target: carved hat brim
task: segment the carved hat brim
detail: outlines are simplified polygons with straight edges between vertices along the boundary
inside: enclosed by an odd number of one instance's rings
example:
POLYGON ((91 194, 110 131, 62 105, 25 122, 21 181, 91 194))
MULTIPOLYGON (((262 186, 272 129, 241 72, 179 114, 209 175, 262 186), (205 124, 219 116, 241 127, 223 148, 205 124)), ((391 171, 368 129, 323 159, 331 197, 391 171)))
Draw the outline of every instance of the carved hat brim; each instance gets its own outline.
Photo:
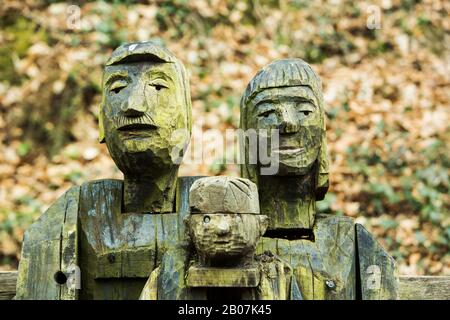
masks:
POLYGON ((177 61, 176 57, 166 48, 162 45, 154 41, 147 41, 141 42, 129 43, 122 45, 113 51, 112 55, 106 63, 106 66, 108 66, 125 63, 141 61, 157 61, 169 63, 173 63, 177 61))

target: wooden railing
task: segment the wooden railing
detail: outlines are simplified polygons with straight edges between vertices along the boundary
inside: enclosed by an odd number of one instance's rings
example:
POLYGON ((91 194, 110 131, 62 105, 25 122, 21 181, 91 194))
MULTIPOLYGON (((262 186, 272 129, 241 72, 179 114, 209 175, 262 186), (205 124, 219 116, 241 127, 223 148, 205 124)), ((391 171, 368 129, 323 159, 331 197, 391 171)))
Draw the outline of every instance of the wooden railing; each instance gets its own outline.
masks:
MULTIPOLYGON (((399 276, 399 298, 402 300, 450 300, 450 277, 444 276, 399 276)), ((17 271, 11 271, 9 272, 0 272, 0 300, 8 300, 14 297, 16 289, 17 271)))
POLYGON ((18 271, 12 271, 10 272, 0 272, 0 300, 9 300, 13 298, 15 294, 16 290, 17 272, 18 271))
POLYGON ((399 276, 399 295, 400 299, 405 300, 450 300, 450 277, 446 276, 399 276))

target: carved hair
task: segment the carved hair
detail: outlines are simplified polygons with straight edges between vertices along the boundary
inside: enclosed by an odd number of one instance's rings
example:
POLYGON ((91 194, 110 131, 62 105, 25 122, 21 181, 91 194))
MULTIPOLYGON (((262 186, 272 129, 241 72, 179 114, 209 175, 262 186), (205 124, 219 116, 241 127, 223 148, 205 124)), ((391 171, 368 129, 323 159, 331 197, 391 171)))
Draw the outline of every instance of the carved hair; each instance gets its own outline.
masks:
MULTIPOLYGON (((319 109, 323 132, 318 160, 318 165, 319 169, 316 190, 316 200, 322 200, 328 188, 328 177, 329 169, 325 128, 326 130, 321 80, 311 67, 311 66, 301 59, 282 59, 274 61, 259 71, 252 79, 249 83, 241 99, 240 106, 240 128, 244 130, 248 130, 248 103, 259 93, 266 89, 273 88, 300 86, 308 86, 312 91, 316 100, 316 105, 319 109)), ((249 179, 258 184, 257 165, 249 164, 245 160, 241 167, 241 176, 249 179)), ((248 152, 248 144, 242 141, 245 145, 245 155, 241 155, 241 159, 245 159, 248 152)))

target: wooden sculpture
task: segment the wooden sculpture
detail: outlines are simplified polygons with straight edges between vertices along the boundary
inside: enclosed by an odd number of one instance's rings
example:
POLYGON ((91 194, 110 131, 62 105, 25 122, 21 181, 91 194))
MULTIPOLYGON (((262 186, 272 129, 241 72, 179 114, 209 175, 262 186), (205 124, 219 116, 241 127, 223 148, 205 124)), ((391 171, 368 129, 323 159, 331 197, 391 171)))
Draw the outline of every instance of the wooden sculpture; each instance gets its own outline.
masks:
MULTIPOLYGON (((190 256, 189 266, 175 273, 172 264, 163 264, 153 271, 141 295, 141 299, 167 299, 173 297, 171 290, 166 290, 164 283, 174 280, 174 274, 179 285, 177 297, 187 299, 270 299, 282 300, 291 299, 302 299, 290 265, 269 251, 255 257, 256 244, 261 236, 267 229, 268 217, 259 214, 258 192, 255 184, 246 179, 225 177, 207 177, 195 181, 191 188, 189 199, 191 214, 185 218, 190 241, 190 249, 183 252, 190 256), (182 272, 187 269, 186 275, 182 272)), ((174 252, 167 251, 166 255, 171 256, 174 252)))
MULTIPOLYGON (((240 127, 244 130, 253 129, 257 131, 278 130, 279 135, 278 146, 268 141, 268 151, 278 162, 278 171, 273 175, 263 175, 261 169, 268 164, 261 162, 259 156, 257 163, 246 162, 241 168, 242 176, 251 180, 258 186, 261 212, 270 218, 269 229, 259 243, 259 253, 269 249, 292 265, 302 296, 306 299, 395 299, 397 295, 397 284, 394 261, 365 229, 348 217, 317 214, 316 201, 323 199, 328 189, 328 165, 323 97, 320 79, 310 66, 301 59, 276 60, 259 71, 249 83, 241 100, 241 118, 240 127)), ((244 159, 251 159, 249 143, 243 139, 244 159)))
POLYGON ((70 189, 49 208, 27 231, 24 238, 18 278, 16 299, 137 299, 151 271, 160 263, 162 252, 184 235, 182 217, 188 210, 187 192, 194 178, 177 179, 178 167, 183 148, 187 144, 191 125, 191 104, 188 79, 182 63, 164 47, 151 42, 125 44, 115 50, 105 66, 103 81, 103 98, 99 117, 100 131, 100 142, 105 142, 113 159, 124 175, 124 180, 106 180, 92 181, 70 189), (79 275, 79 287, 67 281, 79 275), (172 134, 177 130, 184 134, 172 134))
MULTIPOLYGON (((99 116, 100 142, 105 142, 114 161, 124 175, 124 180, 97 180, 73 187, 57 200, 27 231, 24 237, 18 274, 16 299, 48 299, 55 300, 96 299, 211 299, 221 298, 254 299, 394 299, 398 296, 394 261, 364 228, 347 217, 317 214, 316 201, 323 199, 328 189, 328 167, 324 109, 320 80, 310 66, 300 59, 277 60, 260 71, 250 82, 241 100, 241 128, 279 132, 277 143, 269 139, 267 150, 275 159, 278 170, 272 175, 262 174, 266 162, 247 163, 242 166, 242 178, 212 177, 177 177, 179 165, 189 140, 191 125, 191 104, 188 79, 183 64, 163 46, 149 41, 122 45, 113 52, 105 67, 103 82, 103 97, 99 116)), ((247 143, 241 149, 247 157, 252 152, 247 143)))

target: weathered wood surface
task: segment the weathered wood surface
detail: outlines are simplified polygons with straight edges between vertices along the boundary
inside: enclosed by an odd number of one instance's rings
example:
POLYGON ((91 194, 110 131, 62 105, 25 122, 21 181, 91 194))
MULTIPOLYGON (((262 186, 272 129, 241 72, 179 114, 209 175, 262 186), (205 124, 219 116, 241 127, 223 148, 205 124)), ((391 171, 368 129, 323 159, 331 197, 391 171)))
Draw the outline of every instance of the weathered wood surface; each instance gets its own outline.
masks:
POLYGON ((398 292, 397 283, 395 280, 396 272, 395 261, 376 240, 371 233, 366 230, 361 224, 355 224, 357 251, 357 271, 359 273, 361 296, 362 300, 392 300, 397 299, 398 292))
POLYGON ((241 166, 241 176, 249 179, 258 185, 261 213, 270 217, 269 233, 278 234, 290 229, 313 229, 316 211, 315 200, 322 200, 328 188, 328 162, 325 123, 325 114, 321 82, 317 73, 302 59, 282 59, 274 61, 260 70, 250 81, 242 97, 240 106, 241 116, 240 128, 246 132, 245 138, 240 140, 241 159, 245 160, 241 166), (257 130, 259 138, 251 134, 249 129, 257 130))
POLYGON ((206 177, 198 180, 191 186, 189 197, 189 202, 193 213, 197 212, 208 213, 232 213, 259 214, 260 212, 258 197, 258 191, 256 185, 248 179, 237 178, 233 177, 218 176, 216 177, 206 177))
POLYGON ((188 269, 187 280, 187 286, 192 287, 254 287, 258 286, 260 278, 260 273, 258 267, 242 268, 205 268, 196 266, 192 266, 188 269))
POLYGON ((123 196, 123 212, 128 213, 173 213, 178 169, 183 154, 182 150, 189 141, 189 133, 192 126, 191 103, 188 77, 183 64, 165 47, 150 41, 125 44, 114 50, 104 69, 102 90, 103 94, 99 117, 100 141, 106 142, 109 152, 119 169, 124 173, 123 196))
POLYGON ((67 275, 67 285, 61 286, 60 291, 60 300, 78 300, 78 289, 80 288, 80 284, 78 264, 78 211, 79 189, 77 188, 73 195, 67 198, 67 204, 65 212, 64 223, 62 227, 61 236, 60 270, 67 275))
MULTIPOLYGON (((399 276, 399 300, 450 300, 450 276, 399 276)), ((0 272, 0 300, 9 300, 13 298, 16 292, 17 271, 7 271, 5 272, 0 272)))
POLYGON ((161 214, 124 214, 120 212, 123 182, 118 180, 101 180, 89 182, 80 187, 73 187, 54 203, 28 230, 23 242, 22 257, 19 267, 17 285, 17 299, 48 299, 52 300, 67 299, 122 299, 126 297, 137 299, 150 273, 161 260, 161 256, 167 248, 184 237, 184 224, 183 219, 189 211, 188 199, 189 189, 197 177, 180 177, 178 181, 177 200, 176 207, 179 213, 161 214), (56 273, 60 273, 66 283, 62 286, 57 283, 54 277, 56 273), (81 270, 81 290, 76 290, 78 278, 73 275, 81 270))
POLYGON ((262 237, 258 245, 257 253, 269 251, 277 255, 291 265, 304 300, 352 300, 357 298, 355 288, 355 239, 354 224, 351 218, 332 215, 318 215, 313 231, 315 241, 305 240, 292 240, 262 237))
MULTIPOLYGON (((258 193, 256 185, 248 179, 222 176, 208 177, 196 180, 190 189, 189 202, 192 213, 186 220, 191 242, 195 246, 198 257, 197 261, 198 265, 204 267, 209 266, 234 268, 252 263, 257 242, 267 229, 268 221, 267 216, 259 215, 259 208, 258 193)), ((212 276, 213 280, 211 286, 220 287, 218 279, 212 276)), ((227 283, 227 288, 229 282, 227 277, 223 278, 227 283)), ((219 272, 217 276, 221 277, 223 273, 219 272)))
POLYGON ((74 234, 76 226, 74 223, 78 209, 79 187, 72 187, 49 208, 25 233, 22 250, 22 254, 18 272, 17 295, 17 299, 43 299, 58 300, 62 298, 69 299, 75 299, 75 292, 62 289, 54 279, 55 274, 61 271, 67 274, 68 270, 69 264, 76 262, 75 246, 76 238, 74 234), (64 259, 60 254, 63 253, 64 259))
POLYGON ((311 229, 314 224, 316 209, 316 199, 313 191, 314 173, 312 172, 302 176, 260 176, 258 181, 259 185, 258 189, 260 200, 261 213, 270 217, 269 232, 274 230, 295 229, 311 229))
POLYGON ((189 209, 188 202, 188 190, 197 177, 181 177, 177 180, 179 188, 176 207, 181 211, 177 213, 153 214, 127 213, 121 213, 123 182, 118 180, 100 180, 82 184, 80 198, 80 267, 82 271, 82 282, 83 286, 80 292, 80 299, 96 299, 100 300, 111 299, 117 300, 128 299, 138 299, 141 292, 152 270, 160 264, 163 254, 172 246, 184 239, 184 223, 180 217, 187 214, 183 209, 189 209))
POLYGON ((16 291, 17 273, 19 273, 16 271, 13 271, 9 272, 0 272, 0 300, 8 300, 12 299, 15 295, 16 291))
POLYGON ((399 296, 401 300, 450 300, 450 276, 401 276, 399 284, 399 296))

